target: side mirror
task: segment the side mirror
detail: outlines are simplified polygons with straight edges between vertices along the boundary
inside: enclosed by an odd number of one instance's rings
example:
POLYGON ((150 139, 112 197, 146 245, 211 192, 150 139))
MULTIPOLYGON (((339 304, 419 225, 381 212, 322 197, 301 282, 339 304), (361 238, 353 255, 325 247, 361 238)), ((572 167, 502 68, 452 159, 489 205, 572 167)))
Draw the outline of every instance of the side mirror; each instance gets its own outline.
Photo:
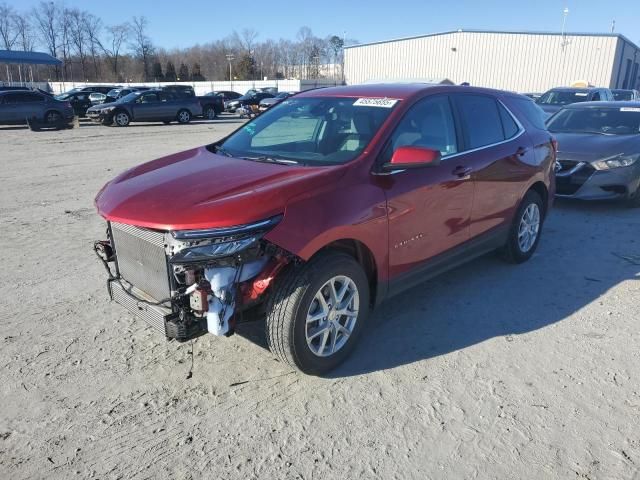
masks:
POLYGON ((424 147, 410 146, 402 146, 397 148, 392 157, 390 162, 386 163, 382 166, 383 171, 390 171, 417 168, 430 167, 439 165, 441 159, 441 155, 440 151, 424 147))

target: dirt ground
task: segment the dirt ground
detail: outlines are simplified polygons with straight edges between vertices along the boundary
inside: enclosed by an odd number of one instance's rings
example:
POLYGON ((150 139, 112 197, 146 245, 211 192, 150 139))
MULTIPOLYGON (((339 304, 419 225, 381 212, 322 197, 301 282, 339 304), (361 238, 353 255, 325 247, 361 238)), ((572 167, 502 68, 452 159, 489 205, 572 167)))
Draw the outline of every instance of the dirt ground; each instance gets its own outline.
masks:
POLYGON ((0 250, 1 338, 0 479, 161 479, 235 478, 534 479, 640 479, 640 213, 615 204, 558 203, 545 226, 539 251, 529 263, 512 267, 489 255, 392 299, 375 312, 353 357, 327 379, 299 375, 280 363, 264 348, 265 340, 259 323, 248 325, 232 338, 202 337, 192 344, 169 343, 107 298, 104 270, 92 254, 92 240, 104 238, 104 223, 95 213, 92 200, 101 186, 120 171, 144 161, 215 140, 239 124, 231 119, 187 125, 135 125, 124 129, 87 125, 68 131, 35 133, 21 128, 0 128, 0 250))

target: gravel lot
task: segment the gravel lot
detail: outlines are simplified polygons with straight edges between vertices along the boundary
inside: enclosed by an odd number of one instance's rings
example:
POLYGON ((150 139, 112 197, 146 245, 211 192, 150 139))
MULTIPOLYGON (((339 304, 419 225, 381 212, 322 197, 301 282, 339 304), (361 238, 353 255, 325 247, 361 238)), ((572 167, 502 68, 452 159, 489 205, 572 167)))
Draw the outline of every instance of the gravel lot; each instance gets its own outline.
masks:
POLYGON ((1 346, 0 479, 40 479, 353 478, 640 479, 640 335, 640 213, 615 204, 557 204, 546 225, 539 251, 529 263, 513 267, 489 255, 386 302, 371 318, 368 330, 352 358, 329 378, 306 377, 291 371, 268 354, 260 323, 246 325, 233 338, 202 337, 192 344, 168 343, 107 298, 104 271, 92 253, 92 240, 104 237, 104 224, 94 211, 92 198, 103 184, 121 170, 156 157, 211 142, 238 125, 238 120, 230 118, 187 125, 136 125, 123 129, 84 124, 70 131, 34 133, 22 128, 0 128, 0 229, 1 346), (193 377, 188 378, 193 345, 193 377))

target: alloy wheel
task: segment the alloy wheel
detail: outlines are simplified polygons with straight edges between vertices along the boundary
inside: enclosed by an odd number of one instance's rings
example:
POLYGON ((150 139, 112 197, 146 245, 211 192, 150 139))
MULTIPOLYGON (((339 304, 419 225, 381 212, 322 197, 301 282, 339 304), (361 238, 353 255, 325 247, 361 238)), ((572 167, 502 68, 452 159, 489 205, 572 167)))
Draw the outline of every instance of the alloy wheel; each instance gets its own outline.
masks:
POLYGON ((526 253, 532 248, 536 241, 540 230, 540 211, 538 205, 535 203, 531 203, 525 210, 521 218, 518 230, 518 245, 522 253, 526 253))
POLYGON ((334 354, 344 347, 354 330, 358 316, 360 298, 356 283, 348 276, 339 275, 328 280, 316 293, 308 310, 305 328, 306 341, 309 348, 314 355, 321 357, 327 357, 334 354))
POLYGON ((119 126, 125 126, 129 123, 129 119, 127 114, 122 112, 117 114, 115 118, 116 122, 119 126))
POLYGON ((186 123, 190 120, 190 116, 189 112, 185 111, 181 111, 178 115, 178 120, 182 123, 186 123))
POLYGON ((49 112, 46 117, 46 122, 50 124, 53 124, 58 122, 60 118, 60 115, 56 112, 49 112))

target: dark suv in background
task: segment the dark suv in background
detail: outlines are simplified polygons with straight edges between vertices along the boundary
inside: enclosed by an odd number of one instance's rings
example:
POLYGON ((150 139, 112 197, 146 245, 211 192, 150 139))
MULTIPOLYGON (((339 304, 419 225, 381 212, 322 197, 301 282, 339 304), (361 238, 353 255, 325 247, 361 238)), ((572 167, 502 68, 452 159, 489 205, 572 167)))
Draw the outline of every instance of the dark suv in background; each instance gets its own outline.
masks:
POLYGON ((130 122, 151 122, 160 121, 168 124, 173 121, 184 124, 189 123, 194 116, 202 115, 202 108, 195 97, 179 97, 166 90, 150 90, 141 92, 133 92, 115 102, 97 105, 87 109, 87 115, 92 121, 106 125, 114 124, 121 127, 128 126, 130 122))
POLYGON ((9 90, 0 93, 0 124, 7 125, 29 125, 34 129, 41 127, 63 127, 70 126, 74 119, 74 111, 71 104, 67 101, 61 101, 45 94, 33 91, 9 90))

